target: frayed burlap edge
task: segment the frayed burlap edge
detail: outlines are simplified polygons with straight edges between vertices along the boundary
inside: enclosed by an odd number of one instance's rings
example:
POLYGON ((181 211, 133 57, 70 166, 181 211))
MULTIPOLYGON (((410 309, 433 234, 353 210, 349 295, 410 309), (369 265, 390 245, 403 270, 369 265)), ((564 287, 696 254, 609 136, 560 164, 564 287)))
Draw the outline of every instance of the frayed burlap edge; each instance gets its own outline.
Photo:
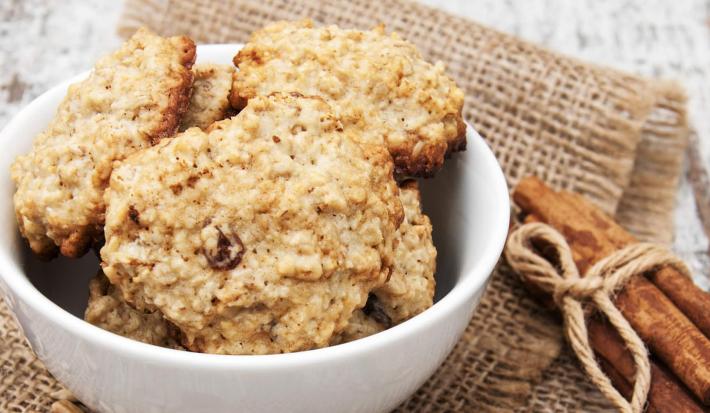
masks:
POLYGON ((674 225, 672 212, 675 206, 678 183, 680 178, 689 131, 686 110, 686 96, 680 84, 669 81, 643 81, 642 86, 652 91, 655 99, 652 109, 642 126, 640 143, 638 147, 633 171, 628 185, 618 206, 616 218, 619 223, 640 239, 668 244, 673 240, 674 225))

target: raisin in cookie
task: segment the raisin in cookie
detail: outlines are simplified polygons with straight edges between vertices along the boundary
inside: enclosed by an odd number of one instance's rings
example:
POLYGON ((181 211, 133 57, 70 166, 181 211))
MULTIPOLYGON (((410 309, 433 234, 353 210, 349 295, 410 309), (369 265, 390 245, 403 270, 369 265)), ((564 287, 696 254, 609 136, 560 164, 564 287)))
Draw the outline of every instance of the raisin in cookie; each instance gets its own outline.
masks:
POLYGON ((213 123, 226 118, 232 110, 229 100, 230 91, 232 86, 232 76, 235 68, 230 65, 208 64, 198 64, 193 68, 194 80, 192 94, 187 112, 183 118, 179 129, 183 131, 191 127, 198 127, 204 130, 213 123))
POLYGON ((400 197, 406 217, 396 233, 397 245, 395 252, 395 264, 390 278, 387 283, 372 292, 364 308, 353 315, 347 328, 335 339, 335 343, 349 341, 376 333, 408 319, 432 306, 435 289, 436 251, 432 239, 432 227, 429 219, 421 210, 420 192, 416 181, 409 180, 402 183, 400 190, 400 197))
POLYGON ((239 107, 254 96, 267 95, 276 91, 294 91, 309 95, 320 95, 336 110, 346 126, 354 123, 367 132, 361 137, 366 143, 385 144, 394 158, 397 175, 431 176, 443 163, 445 156, 451 152, 465 149, 465 126, 461 114, 464 98, 463 93, 445 73, 443 63, 431 64, 425 61, 413 45, 394 34, 386 35, 383 26, 370 31, 345 30, 334 26, 314 28, 310 21, 274 23, 252 34, 250 40, 233 60, 239 69, 235 74, 231 97, 232 105, 239 107))
POLYGON ((43 257, 50 258, 59 250, 64 256, 75 257, 83 255, 93 243, 101 238, 104 213, 103 193, 115 162, 138 150, 148 147, 163 138, 174 134, 187 107, 192 83, 191 67, 195 58, 195 44, 187 37, 161 38, 142 28, 116 52, 99 60, 88 78, 71 86, 46 130, 36 137, 31 152, 17 158, 10 170, 15 184, 14 204, 20 231, 34 252, 43 257))
POLYGON ((89 298, 85 316, 86 321, 103 329, 125 337, 146 343, 171 348, 180 349, 179 330, 169 322, 165 320, 158 311, 139 311, 127 304, 117 289, 110 283, 103 273, 101 271, 89 282, 89 298))
POLYGON ((142 309, 158 309, 183 332, 183 344, 192 351, 228 354, 256 354, 289 352, 327 346, 333 337, 345 327, 354 310, 365 304, 369 291, 384 284, 393 266, 395 232, 404 217, 390 157, 382 147, 360 147, 321 98, 303 97, 295 93, 253 98, 239 115, 213 124, 207 131, 194 128, 128 158, 113 172, 107 193, 106 243, 101 252, 105 274, 131 304, 142 309))

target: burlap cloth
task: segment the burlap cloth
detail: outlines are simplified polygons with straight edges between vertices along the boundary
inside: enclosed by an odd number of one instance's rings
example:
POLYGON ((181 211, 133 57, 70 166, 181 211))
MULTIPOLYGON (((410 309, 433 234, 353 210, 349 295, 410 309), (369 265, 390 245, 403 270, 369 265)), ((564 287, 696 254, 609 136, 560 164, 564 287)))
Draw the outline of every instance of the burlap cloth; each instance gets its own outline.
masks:
MULTIPOLYGON (((381 1, 238 0, 214 2, 206 0, 129 0, 118 31, 127 36, 143 24, 162 34, 187 34, 202 43, 245 42, 252 31, 271 21, 309 17, 320 23, 333 23, 344 27, 369 28, 381 22, 418 46, 427 60, 442 60, 466 95, 465 118, 482 134, 494 151, 511 186, 526 175, 535 174, 554 186, 584 193, 642 239, 669 242, 672 238, 672 211, 687 133, 684 93, 675 84, 649 80, 568 58, 461 18, 406 1, 381 1)), ((505 264, 500 264, 467 331, 444 364, 422 388, 401 406, 400 411, 602 411, 611 408, 585 379, 571 356, 564 348, 558 319, 528 298, 523 288, 505 264)), ((4 305, 0 303, 0 330, 1 336, 0 411, 45 411, 52 402, 51 393, 62 388, 32 355, 4 305)))

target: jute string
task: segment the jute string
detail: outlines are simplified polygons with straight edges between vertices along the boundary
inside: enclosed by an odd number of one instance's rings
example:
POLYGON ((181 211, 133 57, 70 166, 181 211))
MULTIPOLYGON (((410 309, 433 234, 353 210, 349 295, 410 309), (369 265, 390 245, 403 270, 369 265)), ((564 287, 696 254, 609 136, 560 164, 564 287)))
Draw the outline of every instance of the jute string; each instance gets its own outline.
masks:
POLYGON ((549 225, 538 223, 524 224, 512 232, 506 245, 505 254, 508 263, 521 277, 552 296, 563 316, 565 334, 571 347, 589 378, 609 401, 620 411, 626 413, 639 413, 643 411, 648 393, 651 377, 648 353, 642 341, 612 301, 612 297, 630 278, 665 265, 673 266, 685 275, 690 275, 686 265, 666 249, 656 244, 646 243, 633 244, 621 249, 599 261, 586 272, 585 277, 581 276, 573 259, 571 249, 562 235, 549 225), (585 308, 594 309, 603 314, 619 333, 635 363, 634 385, 631 400, 627 401, 613 386, 609 378, 600 368, 589 342, 585 318, 585 308), (535 249, 535 241, 544 243, 546 252, 555 252, 558 263, 552 264, 535 249))

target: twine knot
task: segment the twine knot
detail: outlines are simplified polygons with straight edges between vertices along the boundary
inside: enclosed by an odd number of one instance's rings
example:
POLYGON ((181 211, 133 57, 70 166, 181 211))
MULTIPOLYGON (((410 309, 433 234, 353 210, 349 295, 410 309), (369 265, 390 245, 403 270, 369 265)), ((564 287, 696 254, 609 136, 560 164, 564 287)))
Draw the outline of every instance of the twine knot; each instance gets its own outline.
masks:
POLYGON ((563 315, 565 335, 586 373, 603 394, 622 412, 639 413, 643 411, 650 384, 650 365, 645 345, 613 302, 612 297, 630 278, 665 265, 671 265, 688 276, 689 272, 684 263, 663 247, 648 243, 640 243, 629 245, 597 262, 581 277, 573 259, 571 250, 563 236, 549 225, 538 223, 522 225, 511 233, 506 246, 505 255, 510 266, 523 278, 552 296, 563 315), (588 339, 583 303, 603 314, 618 332, 632 356, 635 364, 634 387, 631 400, 627 401, 613 386, 609 378, 604 374, 596 360, 588 339), (556 255, 555 265, 540 255, 535 247, 534 242, 543 242, 545 251, 556 255))
POLYGON ((568 296, 581 301, 592 297, 597 292, 600 290, 604 291, 605 286, 604 279, 598 276, 596 277, 590 277, 580 278, 574 274, 577 277, 561 278, 550 281, 553 283, 554 288, 552 293, 555 303, 560 306, 564 297, 568 296))

